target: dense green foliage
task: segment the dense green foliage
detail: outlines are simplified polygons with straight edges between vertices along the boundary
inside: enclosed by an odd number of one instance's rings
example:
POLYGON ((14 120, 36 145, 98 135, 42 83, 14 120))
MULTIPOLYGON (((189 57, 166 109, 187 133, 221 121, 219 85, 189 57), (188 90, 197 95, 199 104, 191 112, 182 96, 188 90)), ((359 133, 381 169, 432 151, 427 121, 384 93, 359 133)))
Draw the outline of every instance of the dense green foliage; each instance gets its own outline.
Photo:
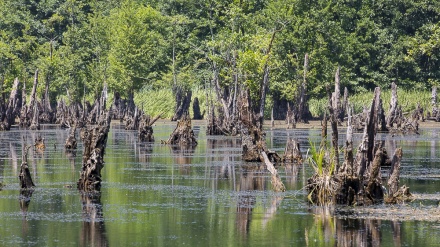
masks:
POLYGON ((0 80, 3 92, 9 92, 14 77, 29 83, 35 69, 40 69, 41 81, 49 81, 52 96, 68 95, 73 100, 80 100, 85 92, 87 97, 96 97, 105 82, 112 91, 119 91, 124 96, 147 90, 169 89, 176 84, 188 88, 205 88, 208 95, 212 95, 212 79, 217 77, 222 87, 233 86, 235 82, 250 89, 253 97, 257 97, 265 66, 270 69, 270 98, 292 100, 296 97, 297 87, 302 80, 304 56, 308 52, 310 60, 307 76, 309 95, 312 99, 321 99, 325 94, 325 85, 332 83, 337 65, 341 66, 341 86, 349 89, 351 93, 367 92, 376 86, 387 88, 392 81, 396 81, 400 88, 408 90, 428 90, 431 86, 440 84, 440 2, 436 0, 378 0, 372 1, 322 0, 305 2, 300 0, 244 1, 233 0, 219 1, 173 0, 169 1, 157 0, 94 0, 90 1, 80 0, 0 0, 0 80))

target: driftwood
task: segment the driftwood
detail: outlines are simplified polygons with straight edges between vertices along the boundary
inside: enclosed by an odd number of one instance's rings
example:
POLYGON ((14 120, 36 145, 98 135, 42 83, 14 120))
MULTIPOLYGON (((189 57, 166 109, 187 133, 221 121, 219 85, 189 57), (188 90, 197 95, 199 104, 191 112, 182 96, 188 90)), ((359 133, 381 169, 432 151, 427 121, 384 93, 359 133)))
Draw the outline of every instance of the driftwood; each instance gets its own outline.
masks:
POLYGON ((27 159, 28 151, 31 146, 29 145, 24 148, 22 158, 22 162, 20 171, 19 175, 20 187, 22 190, 26 190, 31 189, 36 186, 35 185, 32 180, 31 176, 27 162, 27 159))
POLYGON ((275 192, 284 192, 286 189, 279 175, 278 174, 277 170, 269 159, 267 155, 263 150, 261 154, 266 165, 268 171, 272 174, 271 179, 272 186, 275 192))
POLYGON ((282 157, 283 164, 284 163, 294 163, 298 164, 302 163, 303 160, 302 155, 300 151, 300 146, 298 142, 294 139, 292 138, 288 138, 285 149, 284 154, 282 157))
POLYGON ((108 111, 99 121, 98 126, 90 127, 86 129, 82 129, 81 137, 84 144, 84 150, 83 154, 82 167, 79 180, 77 183, 77 187, 79 190, 89 192, 100 191, 101 183, 101 170, 104 166, 104 161, 103 161, 108 134, 110 127, 111 116, 108 111))
POLYGON ((76 131, 76 126, 73 126, 70 130, 70 132, 68 138, 67 137, 64 147, 65 145, 65 149, 70 150, 75 150, 77 148, 76 131))
POLYGON ((177 123, 177 125, 167 141, 161 141, 162 144, 181 145, 197 146, 197 141, 195 137, 194 133, 192 129, 191 120, 187 113, 185 113, 182 118, 177 123))
POLYGON ((152 127, 155 122, 159 119, 161 115, 159 115, 152 119, 150 119, 152 118, 148 115, 143 114, 141 118, 139 128, 139 137, 140 141, 145 142, 154 142, 153 129, 152 127))

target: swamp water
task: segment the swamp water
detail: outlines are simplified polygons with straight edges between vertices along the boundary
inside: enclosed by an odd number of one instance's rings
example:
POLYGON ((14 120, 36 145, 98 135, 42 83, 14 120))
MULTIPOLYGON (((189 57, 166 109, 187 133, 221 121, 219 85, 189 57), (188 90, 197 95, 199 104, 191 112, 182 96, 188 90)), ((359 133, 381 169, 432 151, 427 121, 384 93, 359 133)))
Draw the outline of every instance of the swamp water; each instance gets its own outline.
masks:
MULTIPOLYGON (((440 242, 440 216, 432 217, 429 212, 438 212, 440 183, 440 132, 436 129, 423 129, 420 136, 392 137, 388 135, 380 135, 390 153, 396 147, 403 147, 401 184, 407 184, 418 199, 403 206, 378 206, 366 208, 356 213, 356 208, 335 215, 333 209, 311 206, 306 202, 307 194, 303 187, 313 171, 309 165, 279 167, 279 173, 287 189, 285 193, 274 193, 271 188, 270 175, 262 163, 246 163, 241 161, 240 138, 205 136, 205 127, 195 125, 194 129, 200 143, 193 149, 184 149, 159 144, 161 140, 166 140, 174 128, 175 123, 157 123, 154 132, 156 143, 139 143, 136 131, 125 131, 121 125, 113 124, 109 133, 102 176, 103 180, 100 197, 90 198, 83 196, 75 189, 81 167, 82 145, 80 140, 76 154, 64 152, 64 143, 70 131, 53 126, 42 126, 42 130, 34 132, 15 129, 0 133, 0 182, 3 186, 0 192, 0 246, 438 246, 440 242), (20 195, 18 176, 21 162, 22 138, 26 137, 30 145, 38 134, 45 138, 46 149, 41 152, 35 150, 29 152, 28 163, 36 187, 29 199, 20 195), (414 210, 428 213, 417 215, 400 213, 414 210)), ((317 144, 320 140, 320 129, 303 130, 267 130, 267 141, 268 147, 282 154, 288 136, 299 140, 304 157, 310 140, 317 144)), ((355 135, 355 147, 359 143, 360 133, 355 135)), ((345 137, 340 135, 340 147, 345 137)))

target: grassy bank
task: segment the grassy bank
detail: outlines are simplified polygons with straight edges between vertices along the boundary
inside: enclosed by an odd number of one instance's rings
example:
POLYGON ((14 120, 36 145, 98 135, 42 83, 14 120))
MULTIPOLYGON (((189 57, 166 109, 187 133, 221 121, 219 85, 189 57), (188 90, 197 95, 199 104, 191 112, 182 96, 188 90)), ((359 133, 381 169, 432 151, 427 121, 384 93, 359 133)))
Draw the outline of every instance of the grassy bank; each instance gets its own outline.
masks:
MULTIPOLYGON (((162 89, 156 90, 148 89, 144 89, 135 94, 135 103, 147 113, 153 116, 155 116, 161 113, 163 118, 167 119, 171 118, 174 113, 175 104, 175 100, 173 95, 171 89, 162 89)), ((409 112, 415 109, 418 102, 420 103, 425 112, 431 111, 431 91, 410 91, 398 89, 398 101, 404 112, 409 112)), ((355 113, 361 112, 364 106, 368 107, 371 103, 373 95, 373 92, 369 92, 360 94, 349 96, 349 102, 353 105, 355 113)), ((327 98, 326 97, 319 99, 309 99, 309 107, 313 117, 318 118, 322 116, 327 106, 327 98)), ((200 109, 202 113, 207 110, 206 101, 206 92, 202 89, 194 89, 192 96, 192 100, 190 108, 190 115, 193 116, 193 111, 192 104, 195 97, 199 98, 200 109)), ((383 106, 386 112, 387 110, 388 112, 391 95, 391 93, 388 89, 387 91, 382 91, 381 97, 383 101, 383 106)), ((271 102, 269 99, 266 112, 270 112, 271 102)))
MULTIPOLYGON (((410 91, 402 90, 398 89, 398 102, 401 107, 403 112, 409 112, 415 109, 419 102, 424 110, 425 114, 431 111, 431 91, 410 91)), ((372 90, 371 92, 349 96, 349 101, 353 106, 355 114, 361 112, 364 106, 369 107, 371 103, 373 96, 372 90)), ((313 117, 318 117, 322 116, 327 106, 327 98, 320 99, 309 99, 309 107, 313 117)), ((391 90, 381 91, 381 96, 385 112, 389 111, 391 95, 391 90)))

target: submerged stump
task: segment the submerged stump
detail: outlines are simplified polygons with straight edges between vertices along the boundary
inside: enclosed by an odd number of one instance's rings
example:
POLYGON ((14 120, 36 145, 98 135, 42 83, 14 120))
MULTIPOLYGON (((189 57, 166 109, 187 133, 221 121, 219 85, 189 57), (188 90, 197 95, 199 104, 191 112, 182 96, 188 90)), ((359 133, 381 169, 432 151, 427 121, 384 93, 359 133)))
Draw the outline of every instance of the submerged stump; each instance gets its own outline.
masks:
POLYGON ((284 163, 302 163, 303 160, 302 155, 300 151, 300 146, 298 142, 294 139, 292 138, 288 138, 285 149, 284 154, 282 157, 283 164, 284 163))

